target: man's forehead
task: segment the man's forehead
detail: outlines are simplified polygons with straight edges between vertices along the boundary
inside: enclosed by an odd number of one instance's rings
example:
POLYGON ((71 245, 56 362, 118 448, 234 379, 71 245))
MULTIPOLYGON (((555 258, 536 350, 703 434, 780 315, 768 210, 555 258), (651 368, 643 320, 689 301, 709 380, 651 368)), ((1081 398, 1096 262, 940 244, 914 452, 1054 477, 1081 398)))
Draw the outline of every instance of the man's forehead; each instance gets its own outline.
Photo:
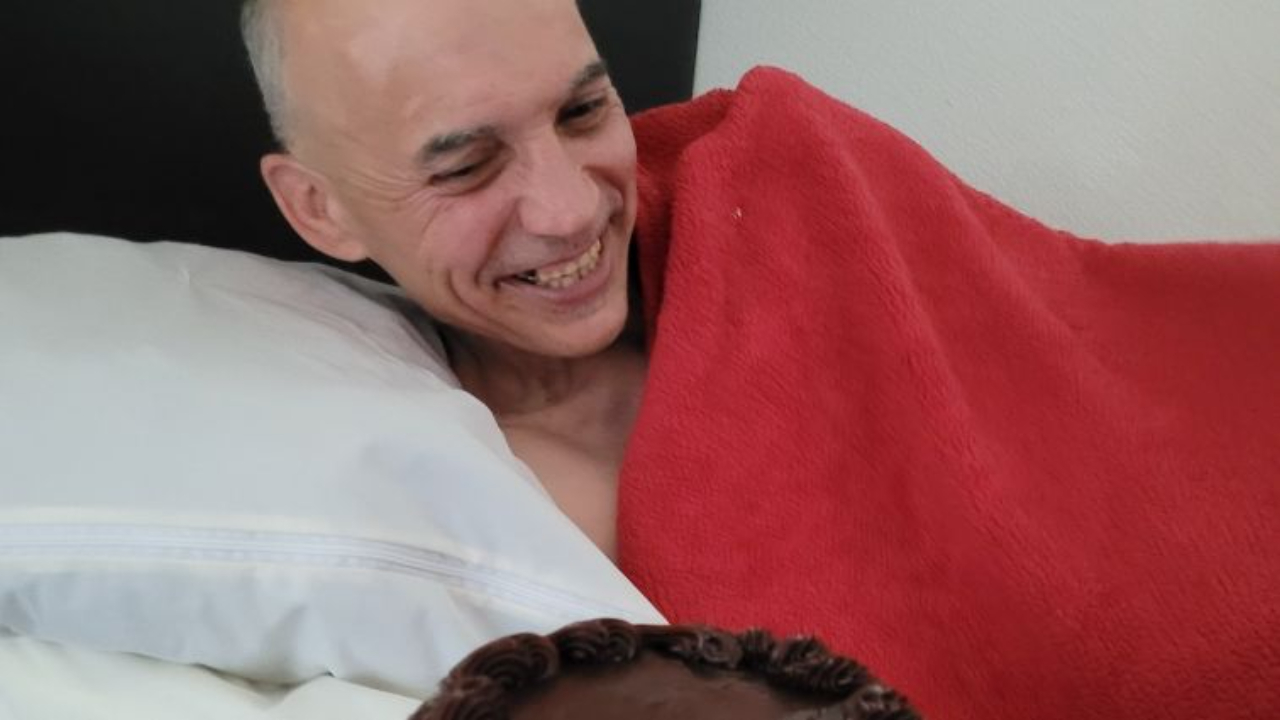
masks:
POLYGON ((428 137, 509 121, 532 109, 535 103, 559 103, 578 74, 598 57, 574 0, 277 0, 284 39, 284 79, 292 108, 295 150, 349 147, 365 153, 403 157, 420 153, 428 137))
POLYGON ((469 78, 489 84, 524 75, 561 84, 570 82, 585 62, 595 59, 594 49, 579 16, 575 0, 307 0, 280 0, 284 12, 285 58, 291 80, 325 94, 346 88, 363 94, 366 100, 374 100, 382 93, 439 86, 440 92, 454 98, 469 78))
POLYGON ((443 44, 463 39, 473 41, 482 40, 484 30, 521 28, 527 36, 536 36, 542 26, 526 24, 534 17, 543 21, 568 20, 581 21, 575 0, 275 0, 276 11, 286 33, 304 41, 317 39, 321 44, 383 41, 381 49, 409 51, 414 48, 401 46, 405 41, 430 40, 443 44))

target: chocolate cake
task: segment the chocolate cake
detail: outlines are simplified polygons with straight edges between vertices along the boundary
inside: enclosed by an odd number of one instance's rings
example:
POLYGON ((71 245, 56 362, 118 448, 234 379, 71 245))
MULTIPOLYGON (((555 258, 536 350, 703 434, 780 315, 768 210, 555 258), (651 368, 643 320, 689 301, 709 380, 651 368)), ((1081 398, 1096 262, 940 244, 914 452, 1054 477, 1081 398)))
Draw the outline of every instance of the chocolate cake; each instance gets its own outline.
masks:
POLYGON ((758 630, 735 634, 707 627, 633 625, 619 620, 597 620, 570 625, 548 636, 525 634, 509 636, 483 646, 459 663, 442 682, 438 694, 424 704, 409 720, 907 720, 919 718, 901 695, 881 684, 854 660, 833 655, 814 638, 778 640, 758 630))

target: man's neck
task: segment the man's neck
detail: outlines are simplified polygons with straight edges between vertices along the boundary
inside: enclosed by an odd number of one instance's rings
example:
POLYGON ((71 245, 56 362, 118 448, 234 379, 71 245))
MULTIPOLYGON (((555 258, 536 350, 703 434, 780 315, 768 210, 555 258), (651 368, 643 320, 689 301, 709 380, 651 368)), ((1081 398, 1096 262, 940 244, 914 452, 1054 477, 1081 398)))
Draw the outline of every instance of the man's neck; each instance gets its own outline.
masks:
POLYGON ((642 349, 635 339, 625 336, 600 353, 582 358, 553 358, 529 353, 454 330, 444 328, 443 333, 448 349, 450 362, 464 389, 477 397, 502 421, 535 415, 571 404, 580 398, 595 396, 601 391, 600 383, 611 375, 619 356, 642 355, 642 349))

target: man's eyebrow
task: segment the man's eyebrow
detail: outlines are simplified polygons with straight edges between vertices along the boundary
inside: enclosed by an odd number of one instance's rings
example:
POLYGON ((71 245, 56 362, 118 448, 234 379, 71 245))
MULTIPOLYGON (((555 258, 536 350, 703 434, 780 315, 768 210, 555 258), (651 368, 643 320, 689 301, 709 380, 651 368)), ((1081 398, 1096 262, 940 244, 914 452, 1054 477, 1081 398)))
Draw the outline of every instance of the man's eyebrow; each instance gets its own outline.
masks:
MULTIPOLYGON (((419 154, 419 162, 424 165, 429 164, 443 156, 458 152, 479 142, 495 140, 499 134, 498 129, 490 124, 478 127, 447 133, 433 137, 426 142, 419 154)), ((584 67, 570 84, 570 94, 578 92, 594 82, 609 75, 605 60, 597 59, 584 67)))
POLYGON ((603 59, 596 59, 582 69, 571 84, 571 92, 577 92, 599 79, 609 75, 608 67, 603 59))
POLYGON ((496 127, 487 125, 469 129, 452 132, 436 136, 427 141, 419 155, 419 160, 426 165, 444 155, 455 153, 478 142, 493 140, 499 135, 496 127))

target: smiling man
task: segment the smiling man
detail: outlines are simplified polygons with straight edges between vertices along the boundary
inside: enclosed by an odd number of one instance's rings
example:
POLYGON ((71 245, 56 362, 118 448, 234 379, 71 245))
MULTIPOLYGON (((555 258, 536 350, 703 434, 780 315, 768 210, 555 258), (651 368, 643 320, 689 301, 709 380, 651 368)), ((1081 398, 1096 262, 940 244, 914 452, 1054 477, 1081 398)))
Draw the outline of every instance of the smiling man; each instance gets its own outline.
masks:
POLYGON ((613 556, 617 476, 637 410, 646 369, 641 341, 628 332, 628 250, 636 215, 635 140, 618 96, 573 0, 249 0, 243 12, 245 36, 276 134, 285 150, 262 158, 261 172, 285 217, 310 246, 345 261, 373 260, 440 323, 451 363, 463 385, 493 411, 515 453, 531 466, 561 508, 607 553, 613 556))
POLYGON ((1172 706, 1184 717, 1280 718, 1278 617, 1280 477, 1280 245, 1108 246, 1045 227, 965 184, 907 137, 778 70, 754 70, 733 90, 628 123, 572 0, 260 0, 248 7, 246 28, 266 97, 287 151, 263 159, 262 172, 286 215, 308 243, 337 258, 375 260, 442 323, 452 365, 466 387, 493 410, 516 453, 534 469, 557 502, 673 621, 820 633, 835 647, 858 653, 934 717, 1159 718, 1172 706), (650 365, 629 327, 628 247, 634 227, 661 312, 650 365), (637 221, 637 135, 644 200, 637 221))

